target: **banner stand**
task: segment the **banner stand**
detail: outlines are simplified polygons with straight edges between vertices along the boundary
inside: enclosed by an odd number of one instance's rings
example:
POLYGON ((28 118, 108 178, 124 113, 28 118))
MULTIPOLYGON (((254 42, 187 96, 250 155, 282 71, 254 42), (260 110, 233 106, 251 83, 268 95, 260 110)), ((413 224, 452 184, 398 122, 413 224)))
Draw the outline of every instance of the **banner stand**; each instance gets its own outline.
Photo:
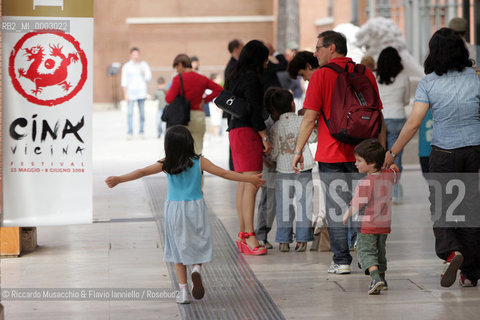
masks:
POLYGON ((16 227, 12 229, 1 228, 0 232, 9 248, 2 244, 6 254, 15 256, 34 248, 35 230, 23 226, 52 226, 86 224, 92 223, 93 200, 92 189, 92 148, 93 70, 93 0, 36 0, 33 9, 31 0, 2 0, 2 7, 2 154, 2 215, 0 225, 4 227, 16 227))

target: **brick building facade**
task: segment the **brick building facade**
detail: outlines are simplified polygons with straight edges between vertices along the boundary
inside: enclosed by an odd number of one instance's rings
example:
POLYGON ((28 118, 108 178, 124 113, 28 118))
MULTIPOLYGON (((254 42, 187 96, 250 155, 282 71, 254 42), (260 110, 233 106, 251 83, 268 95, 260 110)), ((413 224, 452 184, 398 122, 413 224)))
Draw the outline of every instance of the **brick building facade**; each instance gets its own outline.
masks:
MULTIPOLYGON (((246 42, 252 39, 258 39, 276 45, 277 12, 278 0, 222 0, 221 7, 218 1, 206 1, 184 0, 180 1, 162 0, 155 1, 149 0, 96 0, 94 4, 95 32, 94 83, 94 102, 112 104, 115 94, 119 99, 123 98, 120 86, 120 76, 107 76, 107 69, 114 62, 125 63, 129 57, 129 49, 135 46, 141 49, 143 59, 149 63, 153 72, 153 77, 149 84, 149 92, 154 93, 156 78, 161 75, 168 81, 173 74, 172 61, 179 52, 198 56, 200 60, 200 71, 207 76, 214 72, 223 73, 223 69, 229 59, 227 45, 230 40, 237 38, 246 42)), ((314 48, 318 33, 342 23, 351 22, 351 0, 298 0, 299 6, 300 37, 299 44, 300 48, 314 48)), ((368 0, 359 0, 359 22, 364 23, 368 18, 365 11, 368 0)))

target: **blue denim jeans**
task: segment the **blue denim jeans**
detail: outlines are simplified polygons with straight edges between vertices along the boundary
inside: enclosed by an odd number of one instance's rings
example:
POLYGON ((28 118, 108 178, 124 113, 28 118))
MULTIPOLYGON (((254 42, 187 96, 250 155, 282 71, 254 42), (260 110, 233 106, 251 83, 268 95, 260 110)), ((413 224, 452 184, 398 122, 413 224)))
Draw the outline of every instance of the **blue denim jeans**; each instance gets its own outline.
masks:
POLYGON ((140 124, 139 125, 139 133, 142 134, 144 133, 144 107, 145 99, 138 99, 136 100, 130 100, 128 101, 127 122, 128 129, 127 134, 132 135, 133 133, 133 128, 132 124, 133 120, 133 113, 134 103, 136 102, 138 103, 139 111, 140 124))
POLYGON ((343 225, 342 219, 343 215, 348 208, 352 198, 352 182, 357 171, 354 162, 334 163, 327 163, 319 162, 319 168, 320 178, 325 195, 326 212, 326 216, 330 238, 330 244, 333 255, 333 261, 337 264, 341 264, 350 265, 352 260, 349 250, 349 240, 354 242, 354 238, 356 238, 357 228, 350 222, 348 227, 343 225))
MULTIPOLYGON (((386 129, 387 146, 387 150, 389 150, 393 145, 399 136, 400 133, 406 121, 406 119, 385 119, 386 129)), ((403 151, 401 151, 397 156, 395 159, 395 163, 398 167, 400 172, 402 171, 402 162, 401 160, 403 151)))
MULTIPOLYGON (((407 119, 385 119, 386 128, 387 148, 388 151, 391 148, 397 139, 407 119)), ((403 197, 403 192, 402 187, 399 182, 393 186, 392 193, 392 197, 394 202, 401 202, 403 197)), ((403 150, 397 156, 394 163, 398 166, 400 172, 402 172, 402 158, 403 150)))
POLYGON ((312 213, 313 207, 312 201, 313 199, 313 191, 312 170, 303 171, 300 175, 293 173, 283 173, 277 172, 277 176, 275 192, 276 204, 276 213, 277 225, 276 242, 281 243, 291 243, 293 240, 293 222, 295 215, 294 202, 297 210, 296 219, 295 238, 297 242, 304 242, 313 241, 312 213))

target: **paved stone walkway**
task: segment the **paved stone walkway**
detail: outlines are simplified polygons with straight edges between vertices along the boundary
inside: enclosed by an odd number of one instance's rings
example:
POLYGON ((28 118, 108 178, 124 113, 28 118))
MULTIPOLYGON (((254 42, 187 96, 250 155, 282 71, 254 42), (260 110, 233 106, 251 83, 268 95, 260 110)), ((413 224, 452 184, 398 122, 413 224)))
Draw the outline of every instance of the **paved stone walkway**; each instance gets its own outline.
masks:
MULTIPOLYGON (((126 140, 126 111, 99 111, 94 113, 94 182, 94 219, 99 222, 89 225, 38 227, 38 250, 18 258, 1 259, 1 288, 95 288, 99 291, 106 289, 135 288, 141 291, 150 288, 169 292, 173 290, 168 268, 162 260, 163 252, 148 193, 144 181, 137 181, 119 186, 112 190, 107 188, 103 181, 109 175, 124 173, 143 166, 149 165, 162 157, 162 141, 155 137, 155 107, 147 104, 146 129, 145 139, 126 140)), ((352 265, 353 274, 349 275, 329 275, 326 271, 331 260, 330 252, 280 253, 277 245, 264 257, 243 256, 244 260, 285 318, 292 319, 477 319, 480 312, 480 288, 460 288, 457 283, 447 289, 440 287, 439 276, 443 268, 442 262, 435 256, 433 236, 429 219, 426 184, 416 165, 409 165, 402 176, 405 202, 394 207, 392 231, 387 242, 388 271, 387 276, 390 290, 378 296, 368 296, 366 292, 370 280, 356 268, 356 257, 352 265)), ((7 319, 181 319, 181 312, 172 298, 117 301, 94 298, 88 301, 2 300, 7 319)), ((235 183, 206 175, 204 187, 205 197, 210 210, 233 239, 237 232, 237 218, 235 210, 235 183)), ((227 167, 227 145, 225 137, 206 137, 204 155, 222 167, 227 167)), ((233 295, 224 299, 239 299, 247 309, 250 297, 233 295)), ((274 240, 274 229, 269 239, 274 240)))

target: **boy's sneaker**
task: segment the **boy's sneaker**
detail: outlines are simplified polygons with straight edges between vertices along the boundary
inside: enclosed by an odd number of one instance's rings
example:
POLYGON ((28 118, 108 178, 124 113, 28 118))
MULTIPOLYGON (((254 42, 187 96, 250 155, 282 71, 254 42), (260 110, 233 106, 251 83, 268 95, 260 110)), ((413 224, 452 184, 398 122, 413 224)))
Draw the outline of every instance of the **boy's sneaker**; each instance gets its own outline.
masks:
POLYGON ((456 251, 454 253, 453 251, 445 262, 446 266, 442 274, 441 275, 441 279, 440 283, 442 287, 450 287, 456 281, 457 273, 458 269, 459 269, 463 262, 463 256, 460 252, 456 251))
POLYGON ((388 290, 388 285, 386 280, 385 279, 385 272, 380 272, 380 278, 382 282, 383 280, 384 284, 384 285, 382 289, 383 290, 385 291, 388 290))
POLYGON ((386 280, 382 279, 382 280, 384 283, 383 287, 382 288, 383 291, 387 291, 388 289, 388 284, 386 280))
POLYGON ((478 280, 471 280, 467 278, 464 277, 462 273, 461 272, 459 282, 462 287, 476 287, 477 285, 478 280))
POLYGON ((368 294, 371 295, 375 295, 380 294, 385 284, 382 280, 378 279, 373 279, 369 287, 368 294))
POLYGON ((343 265, 336 264, 333 262, 332 262, 328 270, 328 273, 335 274, 350 274, 351 272, 350 265, 343 265))

